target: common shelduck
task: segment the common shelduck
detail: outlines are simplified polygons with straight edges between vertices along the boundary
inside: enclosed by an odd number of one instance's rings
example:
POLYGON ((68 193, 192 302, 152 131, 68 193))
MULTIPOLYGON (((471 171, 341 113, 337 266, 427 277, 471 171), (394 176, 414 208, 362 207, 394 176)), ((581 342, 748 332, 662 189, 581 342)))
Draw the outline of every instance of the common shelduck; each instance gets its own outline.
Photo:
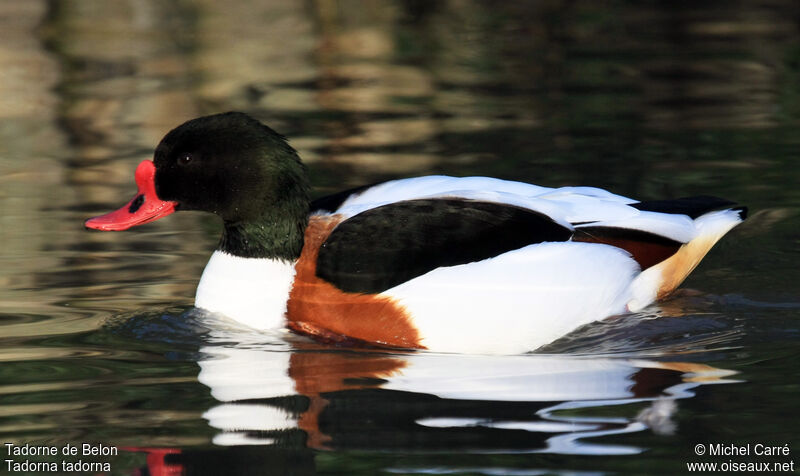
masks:
POLYGON ((726 200, 707 196, 642 202, 592 187, 551 188, 493 178, 432 176, 394 180, 356 188, 311 201, 305 166, 283 136, 244 113, 231 112, 192 119, 169 132, 155 149, 153 160, 140 162, 135 175, 139 193, 121 209, 86 221, 86 227, 99 230, 125 230, 185 209, 217 213, 225 223, 221 239, 203 273, 197 289, 195 306, 233 319, 257 329, 287 328, 323 341, 365 343, 380 346, 466 353, 516 353, 534 350, 592 321, 641 309, 672 292, 719 239, 746 216, 746 209, 726 200))

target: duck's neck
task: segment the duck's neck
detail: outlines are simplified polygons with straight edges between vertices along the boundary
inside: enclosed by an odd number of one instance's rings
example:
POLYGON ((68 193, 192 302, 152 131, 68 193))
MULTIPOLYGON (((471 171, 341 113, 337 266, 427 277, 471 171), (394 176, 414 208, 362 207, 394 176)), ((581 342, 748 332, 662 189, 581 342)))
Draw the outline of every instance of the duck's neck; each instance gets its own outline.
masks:
POLYGON ((240 222, 226 222, 220 242, 217 250, 231 255, 244 258, 265 258, 293 262, 299 258, 304 242, 304 233, 308 220, 306 211, 301 218, 289 219, 285 217, 275 217, 267 216, 258 221, 240 222))
POLYGON ((247 218, 224 219, 224 230, 217 250, 235 256, 245 258, 267 258, 292 262, 298 259, 302 251, 305 230, 307 226, 309 209, 308 188, 304 180, 284 188, 284 192, 272 199, 263 199, 255 204, 247 204, 258 211, 244 215, 247 218))
POLYGON ((264 168, 276 163, 283 169, 281 173, 262 173, 261 179, 242 182, 239 187, 252 192, 245 200, 223 204, 218 214, 224 219, 224 230, 218 247, 208 264, 198 286, 195 306, 220 313, 250 326, 265 329, 282 327, 295 272, 294 267, 302 252, 310 205, 306 172, 290 148, 291 156, 281 161, 265 161, 264 168))

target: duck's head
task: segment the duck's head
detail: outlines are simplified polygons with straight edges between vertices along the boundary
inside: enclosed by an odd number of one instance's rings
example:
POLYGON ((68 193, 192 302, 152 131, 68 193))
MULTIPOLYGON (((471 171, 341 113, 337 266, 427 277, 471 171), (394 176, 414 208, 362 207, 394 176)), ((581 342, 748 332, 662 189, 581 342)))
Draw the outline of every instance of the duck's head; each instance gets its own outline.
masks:
POLYGON ((87 220, 86 228, 109 231, 119 231, 156 220, 180 210, 198 210, 218 214, 226 224, 220 248, 238 255, 263 257, 273 255, 294 259, 302 246, 302 231, 306 224, 309 204, 306 172, 295 150, 289 146, 284 137, 246 114, 230 112, 190 120, 169 132, 157 146, 152 161, 146 160, 138 165, 135 175, 138 192, 130 202, 116 211, 87 220), (285 248, 290 241, 291 252, 271 252, 266 249, 285 248))

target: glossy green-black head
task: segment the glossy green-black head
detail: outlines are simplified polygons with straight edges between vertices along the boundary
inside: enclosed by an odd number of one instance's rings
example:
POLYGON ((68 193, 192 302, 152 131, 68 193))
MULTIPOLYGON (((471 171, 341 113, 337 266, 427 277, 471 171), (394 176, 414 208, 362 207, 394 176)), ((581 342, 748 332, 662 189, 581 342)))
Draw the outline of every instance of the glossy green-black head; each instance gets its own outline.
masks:
POLYGON ((244 113, 230 112, 192 119, 169 132, 158 145, 154 155, 156 193, 160 199, 178 202, 178 209, 207 211, 219 215, 227 222, 243 222, 261 219, 266 209, 278 207, 303 208, 307 213, 308 199, 308 185, 305 170, 296 152, 280 134, 244 113))
POLYGON ((219 249, 239 256, 296 259, 301 251, 309 207, 308 182, 305 169, 296 152, 281 135, 244 113, 229 112, 192 119, 169 132, 156 147, 153 161, 143 161, 137 169, 136 180, 140 191, 134 199, 118 211, 86 221, 86 227, 104 230, 122 230, 158 219, 178 210, 198 210, 218 214, 226 224, 219 249))

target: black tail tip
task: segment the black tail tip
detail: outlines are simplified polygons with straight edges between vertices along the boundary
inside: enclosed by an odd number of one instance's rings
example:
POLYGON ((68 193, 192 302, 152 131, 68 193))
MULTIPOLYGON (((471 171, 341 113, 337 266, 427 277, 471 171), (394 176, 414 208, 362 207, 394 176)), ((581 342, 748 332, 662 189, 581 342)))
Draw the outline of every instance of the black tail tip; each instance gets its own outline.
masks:
POLYGON ((738 212, 739 216, 741 220, 745 220, 747 218, 748 214, 748 208, 745 206, 740 206, 738 207, 732 208, 732 210, 738 212))

